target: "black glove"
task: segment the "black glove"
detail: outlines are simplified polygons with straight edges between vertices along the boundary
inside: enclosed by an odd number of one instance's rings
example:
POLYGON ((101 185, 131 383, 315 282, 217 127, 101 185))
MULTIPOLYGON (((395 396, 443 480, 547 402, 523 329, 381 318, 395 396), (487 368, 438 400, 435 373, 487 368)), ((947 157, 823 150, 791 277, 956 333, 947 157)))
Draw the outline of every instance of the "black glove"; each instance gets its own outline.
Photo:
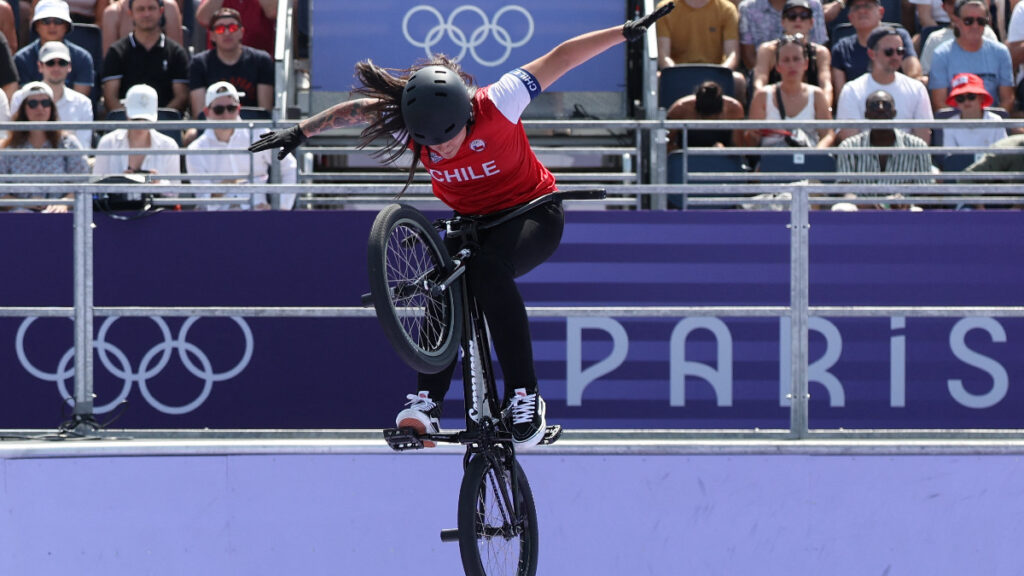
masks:
POLYGON ((649 27, 659 19, 673 10, 675 6, 674 2, 669 2, 654 12, 643 17, 627 21, 622 28, 622 33, 628 43, 643 37, 649 27))
POLYGON ((275 148, 282 148, 278 155, 278 159, 284 159, 288 154, 293 152, 296 148, 305 142, 307 138, 300 128, 299 124, 292 125, 292 127, 274 132, 266 132, 255 142, 248 147, 249 152, 257 152, 268 149, 275 148))

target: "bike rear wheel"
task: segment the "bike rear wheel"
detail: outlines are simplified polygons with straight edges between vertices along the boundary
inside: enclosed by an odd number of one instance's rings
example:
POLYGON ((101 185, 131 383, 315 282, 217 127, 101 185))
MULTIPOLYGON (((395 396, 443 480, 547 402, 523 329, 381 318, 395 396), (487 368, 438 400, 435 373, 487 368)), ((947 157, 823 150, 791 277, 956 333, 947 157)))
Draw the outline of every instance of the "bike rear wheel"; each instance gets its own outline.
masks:
POLYGON ((458 511, 458 527, 461 556, 466 576, 534 576, 537 568, 538 554, 538 529, 535 503, 527 478, 519 464, 511 456, 503 457, 497 467, 491 458, 479 454, 471 459, 465 473, 460 491, 458 511), (518 496, 519 518, 508 505, 514 494, 518 496), (511 473, 514 465, 519 490, 513 492, 511 486, 511 473))
POLYGON ((452 267, 452 261, 438 234, 428 220, 415 208, 393 203, 383 209, 377 216, 371 229, 368 246, 368 269, 370 288, 377 317, 388 339, 402 360, 414 370, 424 373, 438 373, 454 361, 459 348, 462 321, 460 284, 456 282, 443 291, 431 290, 452 267))

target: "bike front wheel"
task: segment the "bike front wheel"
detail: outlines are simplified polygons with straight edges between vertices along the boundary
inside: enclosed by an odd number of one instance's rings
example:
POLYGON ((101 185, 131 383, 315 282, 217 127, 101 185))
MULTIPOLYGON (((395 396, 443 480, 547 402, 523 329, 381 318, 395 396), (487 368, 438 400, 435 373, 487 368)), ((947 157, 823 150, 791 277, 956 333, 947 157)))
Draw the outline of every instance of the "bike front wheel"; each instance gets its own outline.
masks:
POLYGON ((527 478, 519 464, 510 456, 498 460, 478 453, 469 463, 461 486, 458 509, 458 524, 460 551, 466 576, 535 576, 538 558, 538 529, 535 503, 527 478), (518 489, 512 490, 512 470, 514 466, 518 489))
POLYGON ((430 289, 443 280, 452 267, 452 261, 438 234, 428 220, 416 208, 392 203, 378 214, 371 229, 368 246, 368 269, 370 288, 377 317, 389 341, 403 361, 416 371, 423 373, 437 373, 454 362, 459 346, 462 320, 460 284, 456 282, 444 290, 430 289))

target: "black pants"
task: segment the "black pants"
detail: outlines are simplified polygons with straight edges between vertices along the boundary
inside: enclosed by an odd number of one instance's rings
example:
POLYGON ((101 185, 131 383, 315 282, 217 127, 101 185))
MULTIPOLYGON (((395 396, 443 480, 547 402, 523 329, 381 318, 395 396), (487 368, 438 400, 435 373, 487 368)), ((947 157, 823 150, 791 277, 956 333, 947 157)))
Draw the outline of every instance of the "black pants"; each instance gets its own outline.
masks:
MULTIPOLYGON (((537 207, 522 215, 494 228, 480 232, 479 249, 467 262, 466 279, 485 316, 504 377, 506 399, 515 388, 526 388, 529 394, 537 390, 537 382, 533 362, 532 346, 525 306, 514 279, 525 274, 549 258, 560 244, 564 223, 564 213, 560 203, 552 202, 537 207)), ((429 391, 431 400, 440 403, 448 391, 456 361, 437 374, 418 374, 418 391, 429 391)), ((446 240, 447 247, 452 254, 459 249, 459 239, 446 240)))

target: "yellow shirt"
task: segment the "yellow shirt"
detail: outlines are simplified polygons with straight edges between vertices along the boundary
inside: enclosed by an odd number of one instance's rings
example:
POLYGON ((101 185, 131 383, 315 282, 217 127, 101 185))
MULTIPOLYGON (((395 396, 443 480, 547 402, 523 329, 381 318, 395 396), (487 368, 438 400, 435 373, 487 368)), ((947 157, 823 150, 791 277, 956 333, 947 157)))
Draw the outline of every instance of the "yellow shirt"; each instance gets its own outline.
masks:
MULTIPOLYGON (((670 56, 676 64, 697 63, 722 64, 725 58, 723 42, 727 40, 738 40, 738 30, 739 12, 731 0, 709 0, 707 4, 699 8, 693 8, 687 4, 685 0, 677 0, 675 9, 656 23, 656 33, 659 38, 666 37, 671 39, 670 56)), ((662 0, 657 6, 665 5, 670 0, 662 0)))

